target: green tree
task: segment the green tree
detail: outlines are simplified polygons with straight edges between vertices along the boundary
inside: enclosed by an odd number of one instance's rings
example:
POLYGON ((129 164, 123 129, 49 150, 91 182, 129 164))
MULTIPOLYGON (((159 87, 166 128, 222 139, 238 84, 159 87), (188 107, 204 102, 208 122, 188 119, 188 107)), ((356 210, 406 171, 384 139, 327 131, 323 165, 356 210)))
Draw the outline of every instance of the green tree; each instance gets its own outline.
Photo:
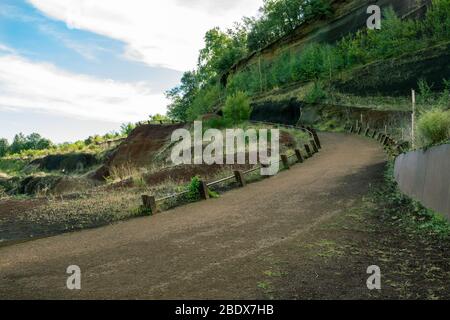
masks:
POLYGON ((42 137, 37 133, 33 133, 31 134, 25 138, 25 141, 24 150, 42 150, 47 149, 52 145, 51 141, 42 137))
POLYGON ((3 157, 8 153, 9 149, 9 143, 7 139, 3 138, 1 139, 0 140, 0 157, 3 157))
POLYGON ((236 24, 234 29, 230 29, 223 33, 219 28, 215 28, 208 31, 204 37, 205 43, 205 47, 200 52, 198 64, 198 72, 202 85, 208 84, 211 80, 224 73, 247 53, 246 46, 246 30, 242 25, 236 24))
POLYGON ((428 10, 423 25, 423 31, 427 37, 436 40, 450 40, 450 0, 433 0, 432 3, 431 9, 428 10))
POLYGON ((199 79, 195 71, 188 71, 190 72, 185 72, 181 80, 181 84, 178 86, 166 92, 166 96, 171 102, 168 106, 168 110, 167 115, 172 119, 182 121, 186 121, 188 117, 187 112, 189 107, 192 103, 196 96, 199 89, 199 79))
POLYGON ((161 121, 166 122, 170 120, 166 115, 162 115, 158 113, 154 115, 150 115, 150 117, 149 115, 150 121, 159 122, 161 121))
POLYGON ((132 123, 125 123, 121 125, 120 129, 121 135, 126 136, 128 136, 136 127, 136 125, 132 123))
POLYGON ((15 135, 13 142, 9 149, 11 154, 15 154, 19 153, 23 151, 32 150, 44 150, 49 148, 52 146, 52 142, 48 139, 43 138, 40 134, 35 133, 29 134, 31 135, 26 136, 22 133, 20 133, 15 135))
POLYGON ((290 33, 304 23, 314 19, 328 16, 333 13, 330 0, 264 0, 264 5, 260 9, 260 18, 244 18, 244 22, 249 30, 248 39, 247 43, 249 50, 254 51, 262 48, 272 42, 290 33))
POLYGON ((20 134, 16 134, 10 147, 10 153, 15 154, 15 153, 19 153, 23 150, 25 149, 26 139, 23 133, 18 133, 20 134))
POLYGON ((251 108, 248 96, 243 92, 238 92, 232 95, 227 98, 223 111, 225 121, 229 121, 230 123, 237 124, 241 123, 241 122, 249 120, 251 113, 251 108))

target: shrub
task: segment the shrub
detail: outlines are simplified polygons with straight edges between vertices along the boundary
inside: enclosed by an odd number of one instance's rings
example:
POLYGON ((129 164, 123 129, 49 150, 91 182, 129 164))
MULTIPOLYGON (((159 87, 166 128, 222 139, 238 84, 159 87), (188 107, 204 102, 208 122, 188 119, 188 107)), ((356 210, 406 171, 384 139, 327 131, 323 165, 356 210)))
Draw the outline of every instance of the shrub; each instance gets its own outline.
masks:
POLYGON ((231 126, 231 123, 222 117, 218 118, 214 118, 207 120, 203 122, 203 130, 214 129, 223 129, 227 128, 231 126))
POLYGON ((446 141, 450 138, 450 111, 444 111, 437 109, 433 109, 422 114, 417 124, 418 128, 419 137, 425 145, 431 145, 446 141))
POLYGON ((327 98, 327 93, 324 88, 322 83, 320 81, 316 81, 313 86, 306 95, 305 98, 305 102, 313 104, 314 104, 318 103, 327 98))
POLYGON ((218 85, 213 85, 211 86, 205 86, 205 88, 201 89, 199 93, 195 98, 192 103, 187 110, 187 114, 188 120, 193 121, 197 119, 202 115, 212 112, 216 106, 220 103, 222 94, 222 88, 218 85))
POLYGON ((9 149, 9 144, 8 140, 3 138, 4 139, 0 139, 0 158, 5 156, 8 153, 9 149))
POLYGON ((227 98, 223 112, 225 121, 228 121, 233 124, 238 124, 242 122, 246 121, 250 119, 251 112, 251 108, 248 96, 243 92, 237 92, 236 94, 232 95, 227 98))
POLYGON ((433 0, 431 8, 428 11, 422 27, 425 35, 435 41, 446 40, 450 40, 450 0, 433 0))
POLYGON ((121 135, 126 136, 128 136, 136 127, 136 125, 132 123, 124 123, 123 125, 122 123, 120 130, 121 128, 121 135))
POLYGON ((199 176, 196 176, 192 178, 190 183, 188 187, 188 192, 187 197, 189 201, 196 201, 200 199, 200 181, 201 181, 199 176))

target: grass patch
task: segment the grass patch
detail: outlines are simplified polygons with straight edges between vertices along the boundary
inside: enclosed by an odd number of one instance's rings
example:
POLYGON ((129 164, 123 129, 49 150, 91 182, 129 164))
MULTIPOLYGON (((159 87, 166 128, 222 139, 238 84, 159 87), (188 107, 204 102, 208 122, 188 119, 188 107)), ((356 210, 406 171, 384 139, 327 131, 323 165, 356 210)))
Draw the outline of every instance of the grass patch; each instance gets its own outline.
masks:
POLYGON ((2 172, 12 176, 20 175, 23 169, 24 169, 28 162, 24 160, 16 159, 0 158, 0 172, 2 172))

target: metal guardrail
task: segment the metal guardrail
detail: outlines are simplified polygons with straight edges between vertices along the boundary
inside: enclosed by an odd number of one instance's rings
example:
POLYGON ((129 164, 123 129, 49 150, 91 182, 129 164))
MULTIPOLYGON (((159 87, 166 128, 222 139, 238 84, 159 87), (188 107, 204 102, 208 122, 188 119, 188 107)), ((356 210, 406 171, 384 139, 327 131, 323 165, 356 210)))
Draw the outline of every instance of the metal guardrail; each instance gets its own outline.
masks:
MULTIPOLYGON (((305 159, 311 158, 316 153, 318 153, 320 148, 321 148, 320 141, 317 134, 314 129, 310 128, 287 125, 276 123, 251 121, 253 123, 257 123, 261 124, 272 125, 294 129, 298 129, 308 133, 313 140, 310 140, 309 144, 305 144, 304 147, 306 153, 306 157, 303 157, 300 149, 296 149, 294 154, 289 156, 281 155, 277 163, 283 163, 285 168, 289 169, 290 165, 288 160, 296 156, 298 163, 303 163, 305 159), (313 150, 310 149, 311 146, 313 150)), ((228 176, 218 180, 207 183, 203 181, 200 181, 200 192, 201 198, 205 199, 205 200, 209 198, 209 193, 208 188, 209 188, 228 181, 235 180, 242 187, 246 185, 245 176, 263 168, 263 165, 259 165, 251 169, 244 171, 235 171, 233 175, 228 176)), ((167 200, 180 197, 188 194, 190 192, 186 190, 187 191, 180 192, 156 199, 154 196, 142 195, 143 208, 150 211, 152 213, 158 213, 158 204, 167 200)))

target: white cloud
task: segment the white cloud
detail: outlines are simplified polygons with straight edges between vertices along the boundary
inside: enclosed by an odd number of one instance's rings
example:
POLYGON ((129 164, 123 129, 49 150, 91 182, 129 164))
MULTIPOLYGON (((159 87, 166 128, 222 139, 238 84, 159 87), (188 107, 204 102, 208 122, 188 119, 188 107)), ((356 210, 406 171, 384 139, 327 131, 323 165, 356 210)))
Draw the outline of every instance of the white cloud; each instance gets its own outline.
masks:
POLYGON ((207 30, 216 26, 229 27, 234 21, 238 21, 243 15, 254 15, 263 0, 164 0, 156 1, 149 0, 27 0, 48 16, 65 22, 69 27, 87 30, 122 41, 127 43, 126 56, 146 63, 152 66, 163 66, 183 71, 191 69, 195 66, 198 53, 203 44, 203 36, 207 30))
POLYGON ((95 78, 89 76, 72 74, 45 63, 34 63, 16 55, 0 55, 0 108, 27 109, 47 112, 54 114, 68 115, 79 118, 118 122, 138 121, 146 119, 149 114, 164 113, 167 102, 163 94, 154 95, 146 83, 127 83, 95 78))
POLYGON ((50 25, 46 24, 39 24, 38 27, 41 32, 46 34, 56 39, 66 47, 73 50, 86 59, 92 61, 97 61, 97 55, 99 52, 106 51, 106 49, 98 45, 91 43, 86 44, 79 41, 75 41, 65 34, 58 31, 50 25))
POLYGON ((0 43, 0 53, 5 53, 12 54, 16 53, 15 50, 7 46, 0 43))

